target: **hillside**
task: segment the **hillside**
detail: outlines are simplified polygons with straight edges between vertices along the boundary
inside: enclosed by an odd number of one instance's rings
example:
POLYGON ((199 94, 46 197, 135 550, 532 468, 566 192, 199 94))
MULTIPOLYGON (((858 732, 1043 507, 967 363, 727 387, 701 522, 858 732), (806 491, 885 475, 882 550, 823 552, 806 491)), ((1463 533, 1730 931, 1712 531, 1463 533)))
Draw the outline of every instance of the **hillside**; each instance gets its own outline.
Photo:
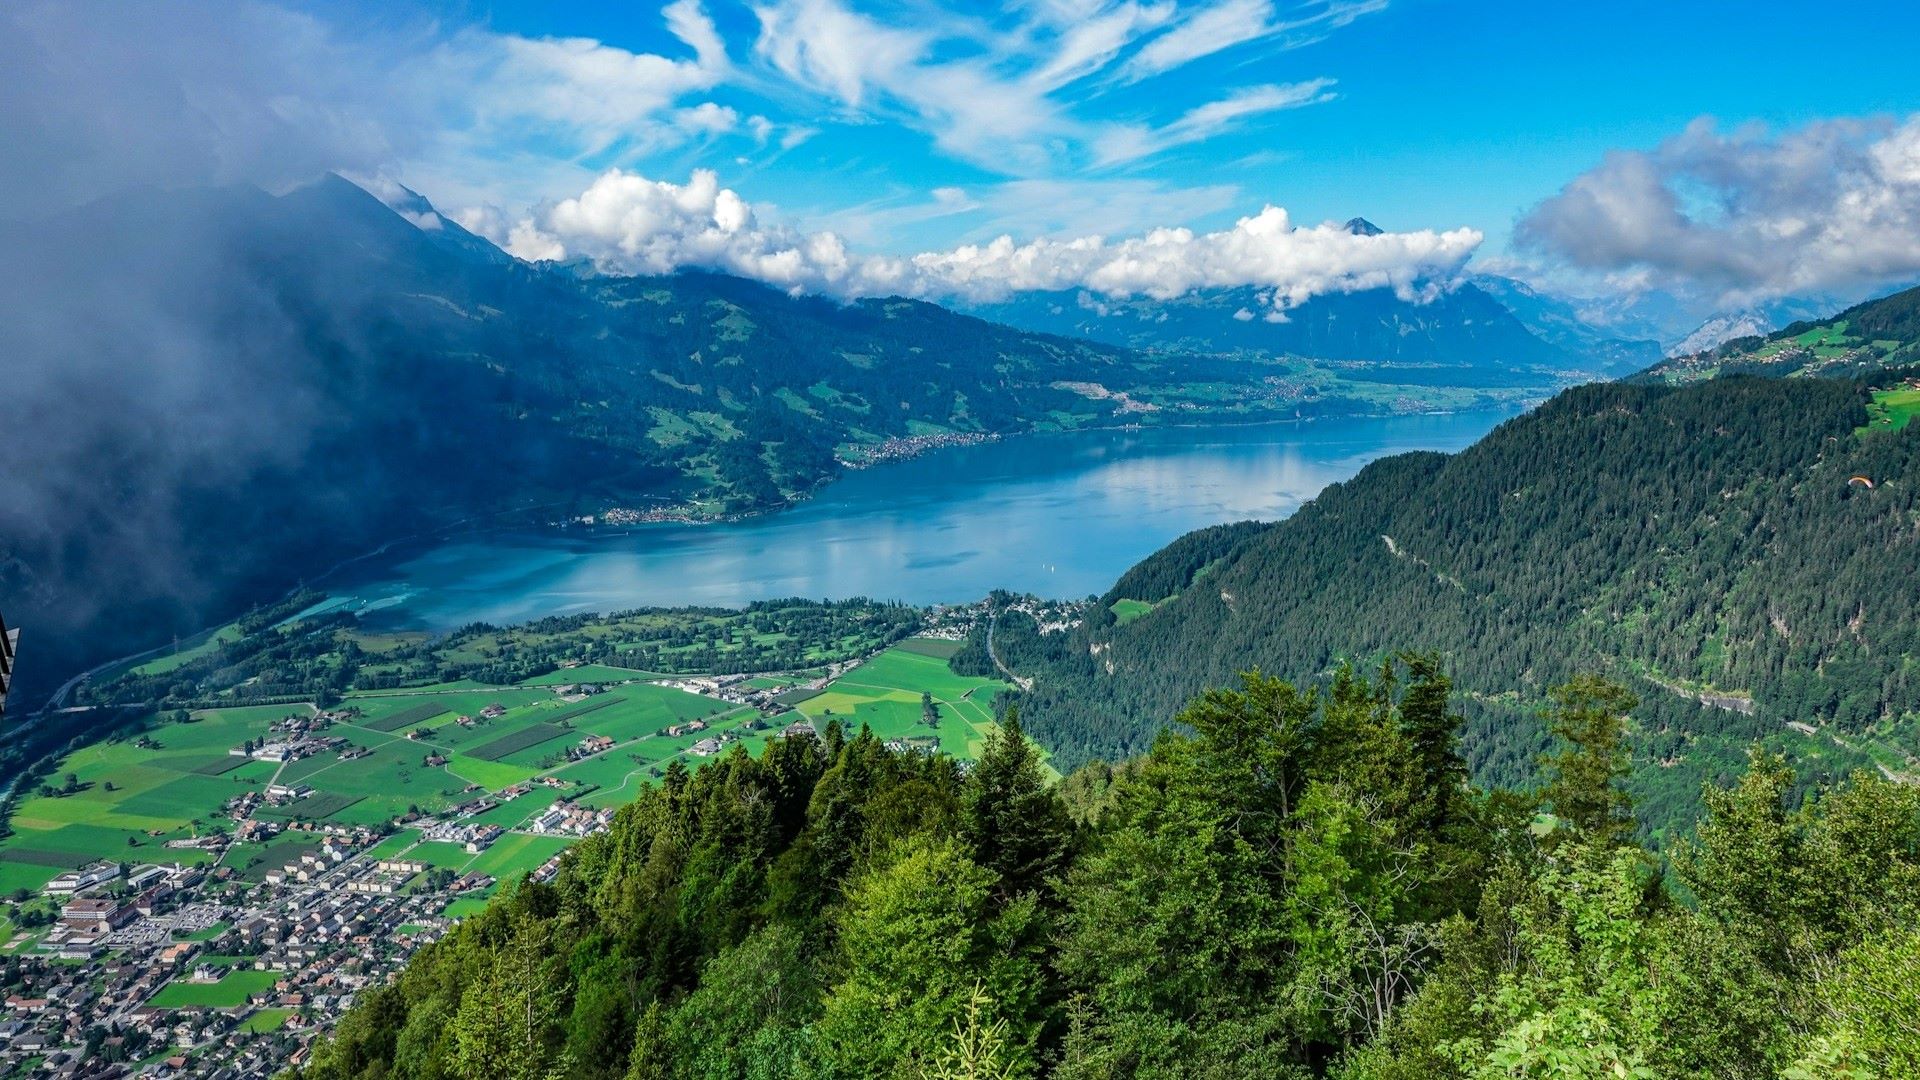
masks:
POLYGON ((1598 384, 1569 391, 1457 455, 1411 454, 1378 461, 1277 524, 1223 527, 1180 540, 1127 574, 1079 631, 1038 637, 1014 619, 1000 626, 996 649, 1020 674, 1038 676, 1025 705, 1032 730, 1068 764, 1096 756, 1116 761, 1142 752, 1181 701, 1250 667, 1293 679, 1321 678, 1342 658, 1368 665, 1397 648, 1437 650, 1467 696, 1466 754, 1483 783, 1526 783, 1546 739, 1535 715, 1548 687, 1581 670, 1601 670, 1630 684, 1643 700, 1635 786, 1649 825, 1663 831, 1691 819, 1700 782, 1730 775, 1756 737, 1800 756, 1811 776, 1872 762, 1902 773, 1914 768, 1920 597, 1906 572, 1916 561, 1920 441, 1910 432, 1864 432, 1866 387, 1842 381, 1737 378, 1679 388, 1598 384))
POLYGON ((1448 681, 1418 664, 1381 681, 1350 677, 1317 698, 1269 678, 1207 693, 1179 716, 1192 735, 1166 738, 1125 770, 1091 769, 1050 787, 1016 725, 988 739, 978 765, 888 748, 869 732, 778 739, 690 774, 678 765, 563 859, 551 884, 527 880, 422 949, 393 982, 361 992, 351 1013, 292 1070, 295 1080, 534 1077, 580 1080, 809 1077, 975 1079, 1279 1077, 1288 1080, 1912 1076, 1920 1061, 1914 1030, 1920 947, 1909 913, 1920 896, 1920 790, 1863 774, 1795 813, 1781 805, 1796 778, 1777 761, 1756 756, 1733 789, 1709 791, 1713 819, 1670 877, 1624 835, 1616 753, 1626 699, 1618 687, 1584 677, 1557 695, 1549 825, 1535 819, 1539 797, 1467 787, 1452 744, 1448 681))
POLYGON ((1266 360, 1155 354, 1008 328, 922 302, 893 299, 837 303, 708 272, 626 279, 513 260, 409 195, 393 210, 347 180, 331 177, 276 197, 250 187, 134 192, 47 219, 0 228, 0 349, 23 360, 18 392, 0 401, 12 457, 0 496, 0 591, 13 621, 34 626, 35 662, 22 670, 15 706, 33 707, 59 680, 91 663, 189 633, 387 540, 473 521, 543 522, 581 516, 709 518, 777 508, 806 497, 850 465, 990 433, 1126 424, 1306 417, 1508 402, 1552 383, 1468 390, 1486 375, 1415 368, 1402 373, 1302 371, 1266 360))
POLYGON ((1846 377, 1920 363, 1920 291, 1919 287, 1858 304, 1826 319, 1797 321, 1771 334, 1739 337, 1707 350, 1667 359, 1634 376, 1639 381, 1683 383, 1733 374, 1750 374, 1777 377, 1811 376, 1846 377))

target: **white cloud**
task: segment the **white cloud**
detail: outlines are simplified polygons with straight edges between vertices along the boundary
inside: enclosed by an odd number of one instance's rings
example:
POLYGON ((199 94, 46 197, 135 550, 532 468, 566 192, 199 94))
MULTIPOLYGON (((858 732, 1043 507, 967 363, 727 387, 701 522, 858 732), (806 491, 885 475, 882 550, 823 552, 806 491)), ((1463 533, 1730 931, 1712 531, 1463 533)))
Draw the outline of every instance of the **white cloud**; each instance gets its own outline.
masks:
MULTIPOLYGON (((683 186, 613 169, 578 197, 551 204, 502 233, 501 222, 466 218, 524 258, 587 257, 607 273, 660 274, 684 267, 712 268, 761 280, 782 288, 844 297, 897 294, 930 298, 990 299, 1021 291, 1081 288, 1105 295, 1168 298, 1203 288, 1258 285, 1271 303, 1270 317, 1317 294, 1387 287, 1413 298, 1429 283, 1455 276, 1483 237, 1472 229, 1358 236, 1333 223, 1297 228, 1283 209, 1270 206, 1227 229, 1206 233, 1168 227, 1112 242, 1098 235, 1017 243, 1010 237, 905 257, 856 253, 833 232, 810 232, 758 222, 749 204, 703 169, 683 186)), ((950 191, 935 202, 966 198, 950 191)))
POLYGON ((1523 217, 1516 232, 1520 243, 1577 269, 1648 287, 1708 289, 1726 304, 1745 304, 1782 296, 1845 291, 1909 280, 1920 273, 1920 114, 1905 121, 1842 119, 1821 121, 1778 134, 1755 125, 1724 131, 1704 117, 1651 152, 1616 151, 1523 217))
POLYGON ((838 0, 781 0, 754 8, 761 26, 754 53, 783 76, 854 111, 879 111, 918 125, 944 151, 967 161, 1015 171, 1040 170, 1052 156, 1045 143, 1072 127, 1040 86, 1001 74, 981 55, 943 61, 933 57, 940 37, 935 31, 893 27, 855 11, 838 0))
POLYGON ((1147 43, 1128 61, 1121 74, 1130 82, 1158 75, 1240 44, 1281 36, 1289 48, 1319 40, 1363 16, 1386 9, 1388 0, 1325 0, 1302 5, 1286 17, 1278 17, 1273 0, 1223 0, 1192 13, 1167 32, 1147 43))
POLYGON ((1150 156, 1178 146, 1203 141, 1231 127, 1247 117, 1332 101, 1334 79, 1321 78, 1299 83, 1246 87, 1227 97, 1195 107, 1172 122, 1158 129, 1129 125, 1114 125, 1095 139, 1096 159, 1100 165, 1116 164, 1150 156))

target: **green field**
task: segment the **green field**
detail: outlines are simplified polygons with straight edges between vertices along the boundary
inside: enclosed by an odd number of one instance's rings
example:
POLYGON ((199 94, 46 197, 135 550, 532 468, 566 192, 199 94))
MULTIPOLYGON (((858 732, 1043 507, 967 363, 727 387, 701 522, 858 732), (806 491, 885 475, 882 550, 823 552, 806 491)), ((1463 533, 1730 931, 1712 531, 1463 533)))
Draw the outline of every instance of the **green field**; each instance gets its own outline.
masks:
POLYGON ((617 683, 662 678, 659 673, 594 664, 588 664, 572 668, 563 668, 542 676, 527 679, 518 685, 539 687, 583 683, 617 683))
POLYGON ((203 1008, 231 1008, 244 1004, 252 994, 271 988, 281 977, 278 972, 243 969, 229 971, 216 982, 198 983, 177 979, 165 985, 147 1003, 162 1009, 203 1008))
POLYGON ((276 1031, 283 1027, 293 1014, 293 1010, 280 1008, 269 1008, 253 1011, 241 1025, 241 1029, 251 1034, 260 1034, 276 1031))
POLYGON ((863 723, 882 739, 937 737, 941 750, 960 758, 978 758, 983 738, 996 723, 991 700, 1007 685, 999 680, 957 675, 941 660, 902 645, 891 648, 836 679, 826 690, 797 704, 800 713, 817 721, 837 719, 854 732, 863 723), (938 728, 929 728, 923 720, 922 693, 931 694, 940 718, 938 728))
POLYGON ((133 667, 132 672, 139 675, 156 675, 173 671, 212 652, 224 644, 240 640, 244 636, 237 624, 229 624, 182 641, 177 650, 171 650, 161 656, 133 667))
POLYGON ((568 730, 546 722, 538 722, 464 752, 467 756, 490 762, 498 760, 516 752, 541 744, 553 739, 565 737, 571 734, 568 730))
POLYGON ((1861 435, 1871 431, 1902 431, 1920 414, 1920 389, 1904 388, 1903 389, 1875 391, 1867 408, 1869 419, 1868 425, 1858 430, 1861 435))
MULTIPOLYGON (((494 792, 546 772, 570 785, 560 790, 543 789, 483 813, 480 820, 512 830, 562 794, 598 807, 621 805, 676 757, 695 767, 706 761, 689 753, 701 739, 719 737, 754 751, 794 717, 764 722, 754 710, 667 686, 635 681, 580 702, 567 703, 542 686, 349 695, 347 704, 362 712, 330 728, 361 755, 348 760, 331 751, 284 764, 234 757, 228 751, 249 740, 265 740, 272 725, 288 715, 312 715, 309 705, 250 706, 197 711, 185 722, 153 722, 134 737, 115 737, 70 753, 46 777, 52 793, 26 793, 11 816, 12 835, 0 837, 0 892, 37 891, 59 871, 97 861, 204 864, 213 857, 203 850, 165 848, 166 841, 196 836, 226 822, 222 803, 274 783, 310 785, 311 796, 255 812, 261 819, 383 826, 412 808, 433 813, 474 797, 470 785, 494 792), (572 763, 559 758, 588 734, 614 739, 614 748, 572 763), (672 724, 704 718, 709 728, 670 739, 661 733, 672 724), (496 704, 507 710, 497 718, 479 719, 483 709, 496 704), (459 715, 477 718, 466 727, 454 722, 459 715)), ((975 757, 993 721, 992 699, 1004 683, 954 675, 944 662, 960 643, 917 639, 902 642, 849 671, 824 691, 788 690, 781 699, 817 721, 832 716, 853 729, 865 723, 883 738, 930 738, 955 756, 975 757), (921 693, 934 697, 940 724, 932 729, 923 722, 921 693)), ((477 857, 456 849, 427 860, 457 870, 476 869, 506 881, 546 860, 564 839, 512 835, 477 857)), ((224 860, 242 879, 255 882, 311 847, 311 835, 293 830, 266 843, 236 845, 224 860)), ((379 844, 377 858, 417 843, 418 832, 404 832, 379 844)), ((578 680, 622 671, 582 667, 565 673, 578 680)))
POLYGON ((1152 611, 1157 605, 1150 602, 1131 599, 1118 599, 1109 607, 1120 625, 1124 625, 1152 611))
POLYGON ((965 643, 957 640, 925 638, 911 638, 898 643, 894 648, 898 651, 931 657, 943 661, 949 660, 960 651, 965 643))

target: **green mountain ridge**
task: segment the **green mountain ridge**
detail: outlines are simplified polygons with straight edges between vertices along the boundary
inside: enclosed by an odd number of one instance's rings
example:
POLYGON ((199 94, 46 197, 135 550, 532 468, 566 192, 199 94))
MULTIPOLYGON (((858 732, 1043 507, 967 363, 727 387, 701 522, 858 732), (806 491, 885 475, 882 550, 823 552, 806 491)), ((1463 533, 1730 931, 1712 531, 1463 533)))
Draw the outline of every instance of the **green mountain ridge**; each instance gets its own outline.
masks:
POLYGON ((996 651, 1036 684, 1024 700, 1031 730, 1068 765, 1094 756, 1117 762, 1146 751, 1163 719, 1198 692, 1253 667, 1291 679, 1322 679, 1342 660, 1368 665, 1400 648, 1438 650, 1468 696, 1465 753, 1482 783, 1527 784, 1546 739, 1536 715, 1549 687, 1582 670, 1601 670, 1632 685, 1643 699, 1635 790, 1656 833, 1676 833, 1691 820, 1700 783, 1737 769, 1749 742, 1764 738, 1801 757, 1808 775, 1830 777, 1870 762, 1902 774, 1913 771, 1920 669, 1920 601, 1909 573, 1920 545, 1920 442, 1905 433, 1862 432, 1868 385, 1838 380, 1728 378, 1682 387, 1610 384, 1573 389, 1456 455, 1408 454, 1378 461, 1277 524, 1218 527, 1180 540, 1128 572, 1076 632, 1038 637, 1014 619, 1000 625, 996 651), (1110 608, 1121 600, 1150 602, 1152 611, 1122 620, 1110 608))

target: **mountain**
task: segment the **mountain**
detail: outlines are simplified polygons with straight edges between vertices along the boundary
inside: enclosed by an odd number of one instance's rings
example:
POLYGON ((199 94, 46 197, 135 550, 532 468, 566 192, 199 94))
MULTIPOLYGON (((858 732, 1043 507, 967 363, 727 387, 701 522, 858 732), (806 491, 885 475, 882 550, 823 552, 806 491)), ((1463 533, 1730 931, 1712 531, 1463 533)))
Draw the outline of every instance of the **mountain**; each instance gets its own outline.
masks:
POLYGON ((1831 317, 1794 322, 1777 331, 1736 337, 1702 350, 1674 356, 1643 371, 1636 379, 1681 383, 1728 374, 1751 374, 1771 376, 1844 376, 1920 364, 1920 286, 1855 305, 1831 317))
MULTIPOLYGON (((1036 683, 1021 705, 1030 729, 1065 766, 1096 757, 1114 762, 1144 751, 1182 701, 1251 667, 1290 679, 1321 680, 1342 660, 1368 667, 1396 649, 1436 650, 1467 696, 1466 753, 1482 783, 1528 784, 1547 738, 1536 717, 1550 686, 1588 669, 1628 682, 1641 699, 1633 788, 1656 835, 1682 829, 1696 812, 1699 784, 1733 774, 1752 739, 1794 754, 1814 777, 1870 762, 1910 774, 1919 733, 1920 610, 1910 572, 1919 563, 1920 441, 1912 432, 1864 431, 1868 386, 1835 379, 1724 379, 1683 386, 1606 384, 1571 389, 1456 455, 1408 454, 1378 461, 1278 523, 1225 526, 1180 539, 1127 574, 1074 633, 1041 635, 1014 616, 999 625, 995 654, 1036 683)), ((1852 325, 1886 334, 1913 311, 1903 303, 1854 313, 1852 325)))
POLYGON ((1106 422, 1131 407, 1124 391, 1190 376, 1117 348, 1021 332, 915 301, 878 300, 842 305, 711 273, 649 278, 590 277, 515 261, 406 195, 398 213, 347 180, 332 177, 277 197, 252 188, 140 191, 45 220, 0 226, 0 351, 9 357, 9 390, 0 399, 9 463, 0 478, 0 587, 10 621, 34 626, 34 663, 22 667, 13 705, 20 710, 83 665, 185 632, 386 540, 475 519, 547 520, 620 508, 716 515, 774 507, 804 496, 889 439, 1106 422))
POLYGON ((1598 364, 1602 374, 1617 375, 1636 370, 1660 359, 1663 354, 1657 339, 1657 331, 1635 319, 1609 320, 1595 311, 1592 302, 1559 297, 1515 279, 1494 275, 1475 275, 1471 282, 1499 302, 1536 336, 1566 352, 1598 364))
POLYGON ((1675 343, 1667 350, 1669 355, 1676 356, 1690 355, 1709 350, 1734 339, 1762 336, 1774 329, 1777 324, 1761 311, 1749 310, 1713 316, 1675 343))
POLYGON ((1318 296, 1275 315, 1266 290, 1253 287, 1209 289, 1166 300, 1106 297, 1083 290, 1028 293, 966 309, 982 317, 1031 331, 1073 336, 1140 350, 1306 357, 1342 363, 1353 377, 1379 381, 1481 386, 1551 385, 1557 375, 1582 365, 1583 359, 1538 337, 1484 290, 1468 282, 1418 303, 1385 288, 1318 296))

